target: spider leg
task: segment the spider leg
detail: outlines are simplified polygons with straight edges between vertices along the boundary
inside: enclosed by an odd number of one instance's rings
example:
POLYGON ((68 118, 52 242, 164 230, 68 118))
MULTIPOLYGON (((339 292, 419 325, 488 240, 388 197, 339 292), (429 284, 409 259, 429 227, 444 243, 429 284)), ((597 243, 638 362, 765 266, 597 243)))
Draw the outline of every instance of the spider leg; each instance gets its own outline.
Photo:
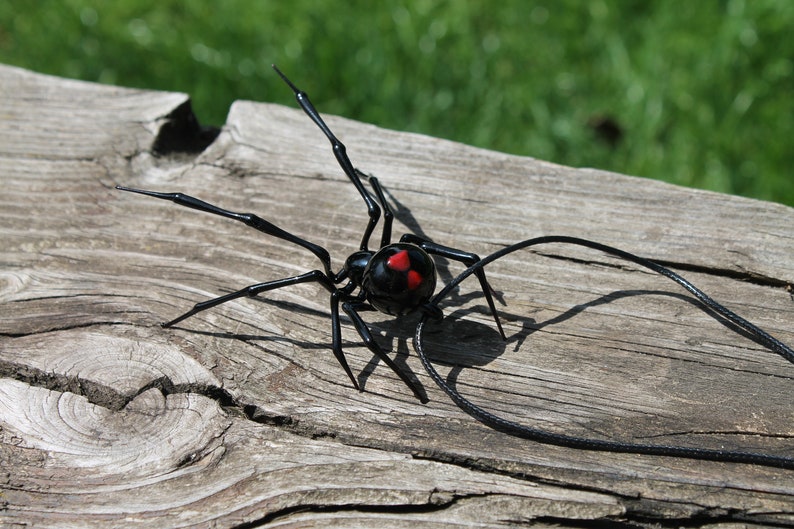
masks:
POLYGON ((296 284, 315 281, 320 283, 327 289, 333 292, 335 288, 330 280, 320 270, 314 270, 297 276, 251 285, 237 291, 201 302, 195 304, 191 310, 168 322, 162 324, 163 327, 170 327, 198 313, 229 301, 244 297, 253 297, 264 292, 296 284))
POLYGON ((198 313, 229 301, 243 297, 253 297, 264 292, 296 284, 317 281, 332 293, 332 301, 331 305, 333 341, 333 353, 357 390, 361 390, 346 360, 341 348, 341 338, 339 318, 338 299, 340 291, 336 289, 331 280, 319 270, 314 270, 304 274, 249 286, 237 291, 202 302, 198 303, 189 311, 173 320, 162 324, 163 327, 170 327, 198 313))
POLYGON ((332 349, 335 356, 349 377, 355 389, 362 391, 349 366, 341 346, 341 325, 339 311, 340 296, 342 295, 341 290, 334 290, 331 295, 331 308, 332 330, 332 349))
POLYGON ((424 396, 414 382, 381 348, 374 338, 369 328, 357 311, 367 306, 361 303, 345 302, 342 305, 343 310, 351 319, 356 329, 369 350, 385 363, 408 386, 419 400, 424 402, 424 396))
POLYGON ((273 64, 273 68, 284 81, 294 92, 297 102, 304 111, 321 130, 331 143, 333 152, 340 166, 354 185, 366 204, 368 210, 369 220, 360 245, 360 250, 367 250, 370 237, 381 215, 381 210, 377 203, 367 191, 362 182, 358 172, 354 167, 346 153, 346 148, 342 142, 336 138, 313 105, 306 93, 299 89, 273 64))
POLYGON ((226 210, 185 194, 179 193, 163 193, 119 186, 115 189, 136 193, 171 201, 179 205, 239 221, 259 231, 290 242, 307 249, 321 260, 328 278, 332 276, 329 252, 322 247, 298 237, 251 213, 240 213, 226 210))
POLYGON ((377 178, 373 175, 364 173, 357 169, 355 170, 360 178, 368 180, 383 210, 383 224, 381 242, 381 248, 391 243, 392 226, 394 215, 386 200, 383 188, 377 178))
MULTIPOLYGON (((412 234, 406 234, 401 237, 400 241, 414 244, 420 247, 428 253, 441 256, 450 259, 461 262, 468 266, 480 261, 480 257, 475 254, 434 243, 412 234)), ((474 272, 478 279, 499 332, 502 338, 506 339, 493 299, 490 286, 487 281, 484 269, 479 268, 474 272)))

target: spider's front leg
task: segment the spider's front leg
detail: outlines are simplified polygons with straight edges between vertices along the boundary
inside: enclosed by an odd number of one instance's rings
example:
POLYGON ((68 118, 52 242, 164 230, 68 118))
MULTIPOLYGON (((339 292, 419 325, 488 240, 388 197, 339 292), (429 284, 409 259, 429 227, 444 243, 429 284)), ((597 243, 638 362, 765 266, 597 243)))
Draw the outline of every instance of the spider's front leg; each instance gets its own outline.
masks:
MULTIPOLYGON (((297 103, 325 135, 331 144, 333 153, 338 163, 358 191, 365 203, 368 211, 369 220, 360 244, 360 250, 367 250, 370 237, 379 220, 381 213, 380 207, 363 185, 361 178, 362 173, 355 168, 347 155, 345 146, 333 133, 314 106, 306 93, 295 86, 276 66, 271 66, 294 93, 297 103)), ((376 179, 369 178, 372 186, 382 203, 386 202, 381 198, 384 194, 380 191, 376 179)), ((384 239, 387 234, 384 230, 384 239)))
POLYGON ((332 283, 320 270, 314 270, 300 275, 252 285, 231 293, 196 303, 192 309, 172 320, 161 324, 165 328, 171 327, 184 320, 196 314, 217 306, 239 298, 248 297, 255 297, 265 292, 297 284, 309 282, 318 282, 331 292, 335 289, 332 283))
POLYGON ((358 310, 375 310, 370 306, 362 302, 352 301, 342 303, 342 310, 349 316, 361 338, 368 349, 392 369, 421 402, 426 402, 427 398, 419 389, 413 380, 384 352, 376 341, 368 326, 358 313, 358 310))
MULTIPOLYGON (((412 234, 406 234, 401 237, 400 241, 414 244, 419 247, 429 254, 436 255, 460 262, 468 266, 480 261, 480 257, 473 253, 467 252, 435 243, 412 234)), ((487 281, 484 269, 480 268, 474 272, 478 279, 490 310, 492 314, 498 330, 502 338, 506 339, 493 299, 490 286, 487 281)))
POLYGON ((394 216, 390 206, 386 200, 383 188, 378 179, 373 175, 364 173, 356 168, 356 175, 368 181, 373 189, 383 211, 383 222, 381 242, 381 248, 391 243, 392 227, 394 216))
POLYGON ((239 221, 261 232, 281 239, 305 248, 313 253, 322 263, 327 276, 331 277, 331 271, 330 256, 325 249, 295 235, 252 213, 240 213, 224 209, 191 196, 181 193, 165 193, 133 188, 117 185, 116 189, 127 192, 135 193, 173 202, 179 205, 200 211, 239 221))

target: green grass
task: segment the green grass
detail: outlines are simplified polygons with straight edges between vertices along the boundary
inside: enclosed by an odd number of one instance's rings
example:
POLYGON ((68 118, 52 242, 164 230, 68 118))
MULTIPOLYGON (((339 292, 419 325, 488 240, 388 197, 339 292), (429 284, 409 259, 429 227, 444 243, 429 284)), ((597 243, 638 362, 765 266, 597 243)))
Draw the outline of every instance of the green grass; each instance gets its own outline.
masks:
POLYGON ((125 0, 112 2, 4 0, 0 5, 0 61, 58 75, 129 86, 188 92, 203 124, 222 124, 231 101, 245 99, 294 104, 290 94, 268 66, 275 62, 311 95, 320 110, 399 130, 417 131, 492 149, 531 156, 573 166, 589 166, 794 205, 794 38, 794 2, 787 0, 547 1, 392 2, 243 1, 125 0))

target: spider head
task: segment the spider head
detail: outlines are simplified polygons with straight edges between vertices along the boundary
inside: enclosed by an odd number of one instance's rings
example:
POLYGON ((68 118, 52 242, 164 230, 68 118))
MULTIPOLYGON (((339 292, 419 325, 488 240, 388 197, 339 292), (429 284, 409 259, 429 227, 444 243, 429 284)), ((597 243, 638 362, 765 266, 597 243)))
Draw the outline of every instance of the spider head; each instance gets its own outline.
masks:
POLYGON ((375 252, 364 250, 353 252, 347 259, 343 270, 344 272, 344 277, 348 278, 356 285, 360 287, 362 286, 365 270, 375 252))
POLYGON ((410 313, 428 301, 433 293, 436 285, 436 275, 434 261, 424 250, 415 245, 407 243, 394 243, 384 247, 370 257, 364 270, 360 285, 366 294, 367 299, 372 306, 381 312, 397 316, 410 313))

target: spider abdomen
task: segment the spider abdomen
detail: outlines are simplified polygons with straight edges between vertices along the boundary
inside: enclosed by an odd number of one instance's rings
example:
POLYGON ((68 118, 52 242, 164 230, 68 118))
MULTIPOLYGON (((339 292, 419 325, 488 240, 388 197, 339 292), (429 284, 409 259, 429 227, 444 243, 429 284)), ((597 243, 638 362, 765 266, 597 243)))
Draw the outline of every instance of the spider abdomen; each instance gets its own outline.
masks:
POLYGON ((435 289, 436 283, 435 265, 428 253, 418 246, 408 243, 394 243, 383 247, 371 257, 364 271, 361 287, 366 293, 367 299, 372 306, 381 312, 397 316, 410 313, 429 300, 435 289))

